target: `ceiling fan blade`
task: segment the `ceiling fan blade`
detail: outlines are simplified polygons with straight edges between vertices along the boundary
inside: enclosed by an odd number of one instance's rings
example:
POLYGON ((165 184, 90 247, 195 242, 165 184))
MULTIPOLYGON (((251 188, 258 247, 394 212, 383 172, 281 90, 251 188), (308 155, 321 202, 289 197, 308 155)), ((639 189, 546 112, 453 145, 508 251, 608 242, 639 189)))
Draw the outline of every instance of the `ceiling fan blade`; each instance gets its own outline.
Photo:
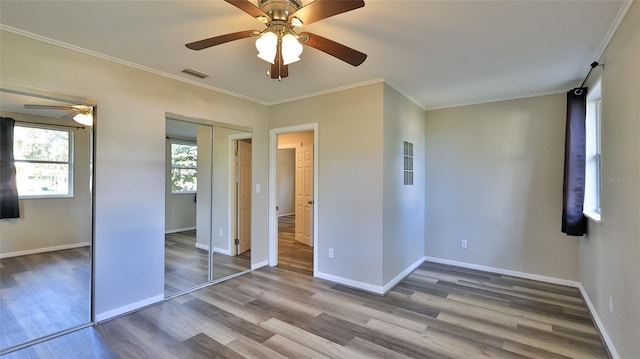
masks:
POLYGON ((270 77, 273 79, 279 79, 284 78, 288 76, 288 65, 284 65, 283 62, 282 55, 281 57, 280 51, 278 51, 275 59, 274 64, 271 64, 270 71, 270 77))
POLYGON ((201 40, 186 44, 185 46, 190 49, 195 50, 200 50, 221 44, 228 42, 246 38, 252 37, 254 33, 260 33, 256 30, 246 30, 244 31, 236 32, 209 38, 201 40))
POLYGON ((300 19, 304 25, 308 25, 314 22, 339 14, 353 10, 364 6, 366 4, 361 0, 315 0, 297 11, 290 15, 288 19, 290 23, 294 16, 300 19))
POLYGON ((299 35, 302 36, 307 36, 308 40, 304 43, 309 46, 317 49, 335 57, 354 66, 358 66, 364 62, 368 55, 329 39, 308 32, 304 32, 299 35))
POLYGON ((24 107, 25 109, 46 110, 58 110, 69 111, 76 110, 76 108, 72 106, 56 105, 43 105, 29 104, 25 104, 24 107))
POLYGON ((255 18, 262 16, 264 16, 269 23, 272 20, 270 16, 265 13, 265 12, 248 0, 225 0, 226 2, 231 4, 235 6, 241 10, 255 18))

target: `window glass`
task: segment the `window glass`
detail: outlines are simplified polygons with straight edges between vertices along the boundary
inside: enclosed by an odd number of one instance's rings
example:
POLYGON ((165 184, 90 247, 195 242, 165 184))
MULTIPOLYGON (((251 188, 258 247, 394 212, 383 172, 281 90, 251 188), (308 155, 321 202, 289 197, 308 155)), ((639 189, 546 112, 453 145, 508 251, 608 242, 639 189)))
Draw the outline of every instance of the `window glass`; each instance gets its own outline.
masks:
POLYGON ((24 197, 35 196, 39 197, 54 196, 72 196, 72 164, 70 160, 72 148, 72 133, 68 130, 35 127, 16 125, 14 129, 14 157, 17 174, 16 176, 19 196, 24 197))
POLYGON ((197 144, 177 143, 171 143, 171 189, 172 193, 192 193, 197 191, 197 144))

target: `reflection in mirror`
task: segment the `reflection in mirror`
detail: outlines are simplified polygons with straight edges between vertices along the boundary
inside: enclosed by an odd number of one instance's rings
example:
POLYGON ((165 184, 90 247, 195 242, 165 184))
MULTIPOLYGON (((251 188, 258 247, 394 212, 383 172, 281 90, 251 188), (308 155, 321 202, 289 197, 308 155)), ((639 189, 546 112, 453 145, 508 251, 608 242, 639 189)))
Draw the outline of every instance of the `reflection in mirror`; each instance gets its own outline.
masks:
POLYGON ((165 264, 165 296, 172 296, 205 284, 228 278, 251 269, 251 132, 246 129, 214 122, 196 120, 168 114, 166 121, 166 157, 167 169, 166 173, 165 264))
POLYGON ((18 200, 3 191, 0 197, 2 204, 0 224, 0 354, 91 322, 91 277, 92 209, 93 107, 87 100, 71 101, 1 89, 0 94, 0 113, 2 120, 0 135, 0 172, 0 186, 17 190, 18 200), (12 209, 7 212, 8 203, 15 203, 12 209), (81 116, 85 125, 77 122, 81 116))
POLYGON ((250 269, 251 265, 251 161, 252 152, 251 132, 216 125, 214 126, 213 219, 214 236, 213 241, 213 260, 212 273, 214 281, 234 275, 250 269))
POLYGON ((169 296, 192 288, 210 281, 209 271, 209 252, 211 236, 211 180, 212 126, 166 118, 166 143, 165 230, 165 295, 169 296))

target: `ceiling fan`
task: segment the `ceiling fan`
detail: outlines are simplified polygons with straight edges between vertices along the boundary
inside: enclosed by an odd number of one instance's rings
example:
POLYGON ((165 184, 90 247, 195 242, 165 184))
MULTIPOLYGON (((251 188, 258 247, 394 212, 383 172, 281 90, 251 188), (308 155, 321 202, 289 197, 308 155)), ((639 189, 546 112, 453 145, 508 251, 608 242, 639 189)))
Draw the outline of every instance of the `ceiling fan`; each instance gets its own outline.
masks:
POLYGON ((88 126, 93 126, 93 111, 92 107, 83 105, 47 105, 29 104, 25 104, 24 107, 25 109, 38 110, 55 110, 69 112, 68 114, 61 117, 61 118, 73 120, 83 125, 88 126))
POLYGON ((252 30, 246 30, 213 37, 186 44, 187 49, 200 50, 228 42, 251 37, 257 37, 256 46, 259 52, 258 57, 270 63, 270 68, 266 74, 273 79, 280 79, 288 76, 288 65, 299 60, 303 48, 302 44, 309 46, 324 52, 352 65, 357 66, 363 63, 368 55, 321 36, 307 32, 296 33, 293 28, 309 24, 323 19, 359 8, 365 5, 363 0, 315 0, 305 6, 298 0, 258 0, 259 7, 248 0, 224 0, 264 23, 267 27, 264 31, 252 30))

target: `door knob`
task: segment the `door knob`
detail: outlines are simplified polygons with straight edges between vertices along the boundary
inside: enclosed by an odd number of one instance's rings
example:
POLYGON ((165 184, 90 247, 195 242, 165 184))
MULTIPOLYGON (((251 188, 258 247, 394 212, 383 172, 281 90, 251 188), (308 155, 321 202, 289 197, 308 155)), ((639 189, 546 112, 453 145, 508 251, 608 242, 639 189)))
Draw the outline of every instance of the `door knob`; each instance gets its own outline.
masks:
POLYGON ((310 200, 309 199, 308 204, 313 205, 314 203, 314 201, 310 200))

